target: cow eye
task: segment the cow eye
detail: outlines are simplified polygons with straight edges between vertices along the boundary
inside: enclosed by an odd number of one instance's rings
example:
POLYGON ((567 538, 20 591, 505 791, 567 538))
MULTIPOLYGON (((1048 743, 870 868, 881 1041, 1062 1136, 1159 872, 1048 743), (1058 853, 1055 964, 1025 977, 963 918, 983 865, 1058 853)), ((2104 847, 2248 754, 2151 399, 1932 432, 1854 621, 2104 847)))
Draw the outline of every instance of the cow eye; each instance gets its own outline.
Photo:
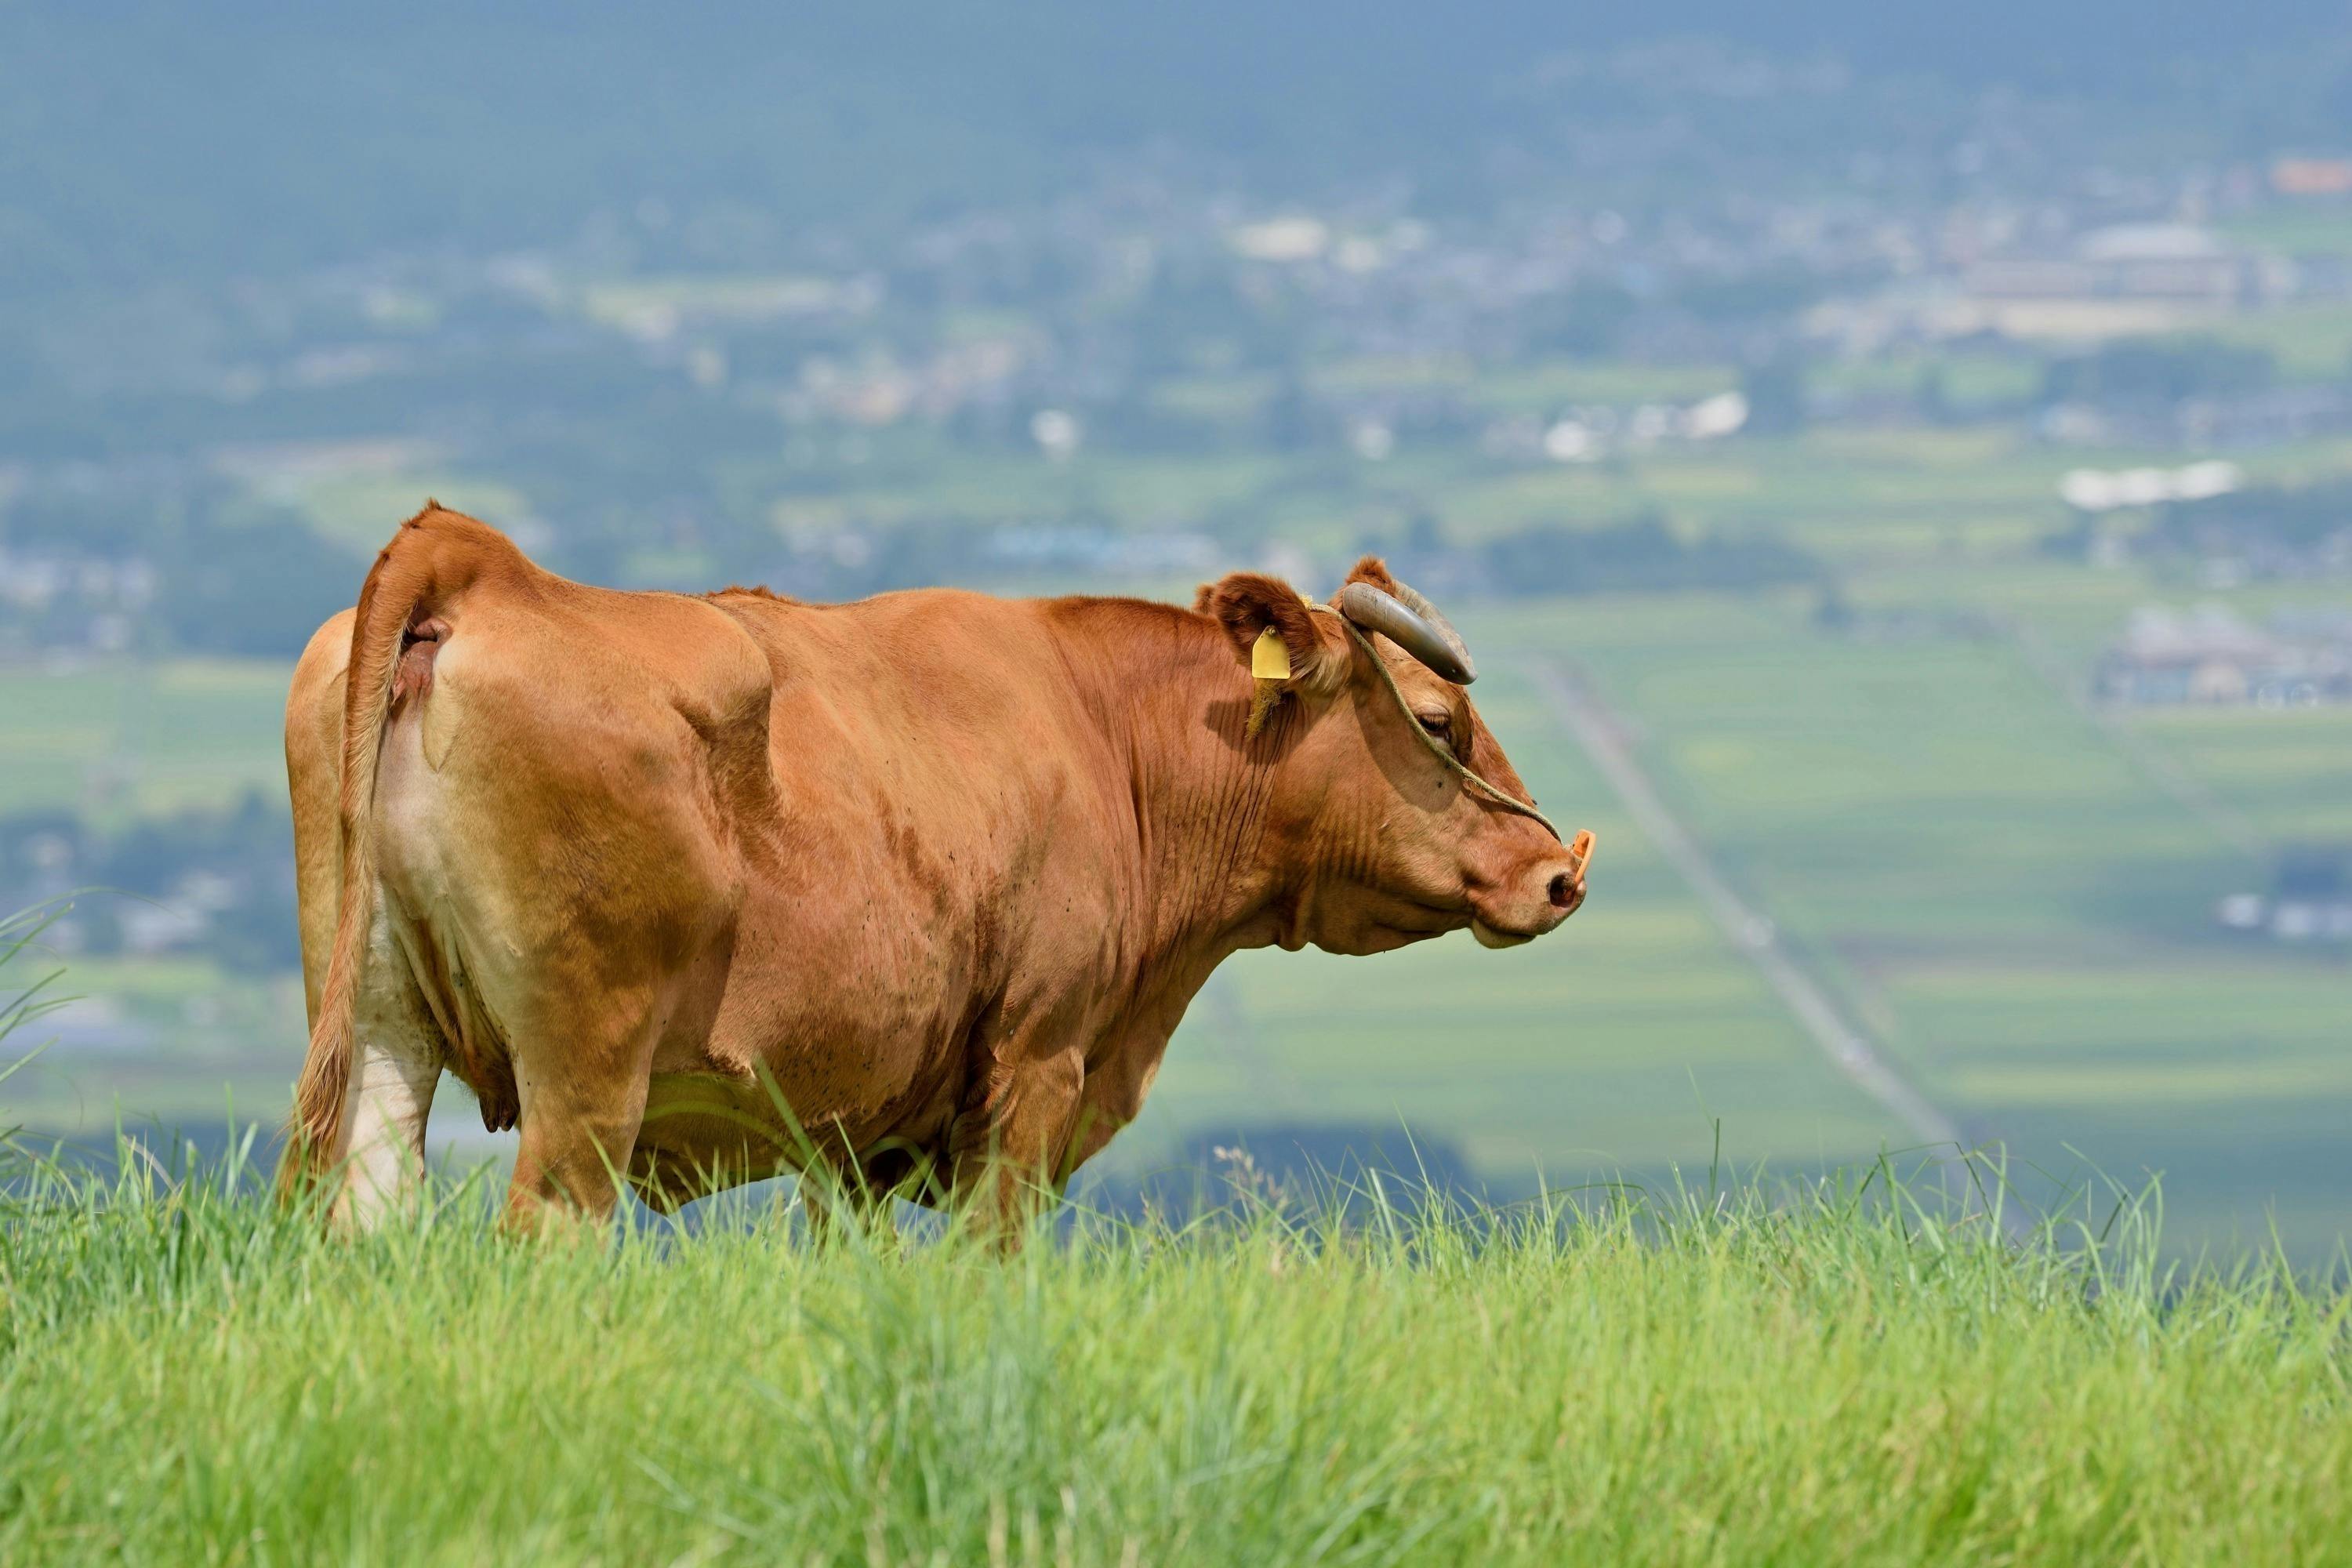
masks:
POLYGON ((1419 724, 1429 735, 1443 742, 1450 739, 1451 730, 1451 720, 1449 715, 1442 711, 1428 711, 1416 714, 1419 724))

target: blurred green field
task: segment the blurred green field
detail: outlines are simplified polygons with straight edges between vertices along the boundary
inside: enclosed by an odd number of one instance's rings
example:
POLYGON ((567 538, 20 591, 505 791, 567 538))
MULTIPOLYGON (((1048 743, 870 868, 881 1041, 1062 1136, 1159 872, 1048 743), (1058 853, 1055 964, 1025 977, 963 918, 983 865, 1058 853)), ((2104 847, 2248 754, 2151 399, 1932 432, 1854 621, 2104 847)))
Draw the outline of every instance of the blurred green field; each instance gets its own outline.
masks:
POLYGON ((1335 394, 1396 393, 1447 394, 1458 396, 1472 405, 1495 412, 1559 415, 1573 405, 1689 401, 1737 387, 1740 376, 1732 365, 1658 364, 1576 358, 1551 359, 1505 371, 1479 372, 1465 358, 1365 357, 1337 362, 1318 371, 1313 381, 1320 390, 1335 394))
POLYGON ((349 549, 363 569, 405 518, 415 513, 427 497, 477 516, 507 518, 509 527, 528 514, 520 492, 509 485, 441 470, 305 477, 277 487, 274 493, 303 515, 315 533, 349 549))
POLYGON ((192 805, 225 805, 252 788, 274 795, 284 789, 283 715, 289 668, 268 660, 188 659, 153 665, 121 663, 67 671, 0 671, 0 814, 40 807, 75 807, 103 823, 192 805))
POLYGON ((2352 842, 2352 711, 2342 709, 2266 710, 2180 710, 2137 717, 2134 730, 2184 763, 2273 841, 2352 842))
POLYGON ((2338 205, 2305 203, 2294 205, 2274 205, 2249 214, 2232 216, 2216 223, 2217 229, 2242 243, 2294 256, 2339 256, 2352 250, 2352 212, 2338 205))
POLYGON ((2032 396, 2041 383, 2042 369, 2030 355, 1991 348, 1948 347, 1935 349, 1901 345, 1874 357, 1829 362, 1814 369, 1808 381, 1813 389, 1832 394, 1915 394, 1926 378, 1936 378, 1948 405, 1959 411, 2013 402, 2032 396))
MULTIPOLYGON (((2352 967, 2340 952, 2289 951, 2221 931, 2213 916, 2220 897, 2262 887, 2269 868, 2220 841, 1997 631, 1863 638, 1814 626, 1801 600, 1684 596, 1516 613, 1488 631, 1517 658, 1556 648, 1585 668, 1637 729, 1645 761, 1685 819, 1922 1088, 1974 1138, 2002 1140, 2018 1158, 2062 1173, 2086 1162, 2115 1173, 2163 1172, 2178 1239, 2260 1237, 2270 1208, 2297 1246, 2323 1250, 2345 1232, 2342 1129, 2352 1124, 2352 967)), ((2327 712, 2182 715, 2132 721, 2138 731, 2280 838, 2345 839, 2344 716, 2327 712)), ((1606 921, 1603 882, 1589 912, 1606 921)))
POLYGON ((2342 378, 2352 360, 2352 307, 2335 303, 2308 303, 2241 316, 2216 330, 2215 337, 2263 349, 2273 354, 2282 374, 2289 378, 2318 381, 2342 378))
POLYGON ((284 1114, 307 1033, 299 977, 290 973, 263 978, 226 973, 208 959, 192 956, 57 954, 37 945, 0 973, 0 1002, 49 976, 39 995, 67 1004, 61 1010, 35 1019, 9 1043, 18 1055, 41 1046, 7 1080, 0 1099, 0 1128, 19 1124, 86 1141, 121 1126, 211 1133, 255 1121, 274 1123, 284 1114))

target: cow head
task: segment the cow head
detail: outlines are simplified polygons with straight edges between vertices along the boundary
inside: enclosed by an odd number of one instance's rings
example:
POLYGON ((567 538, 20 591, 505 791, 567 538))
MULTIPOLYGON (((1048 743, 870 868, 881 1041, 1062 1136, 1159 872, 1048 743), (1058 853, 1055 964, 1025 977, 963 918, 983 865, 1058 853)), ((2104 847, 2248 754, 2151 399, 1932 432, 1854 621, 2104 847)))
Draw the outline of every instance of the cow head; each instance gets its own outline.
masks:
POLYGON ((1540 822, 1495 801, 1429 746, 1432 738, 1475 777, 1523 803, 1532 799, 1464 689, 1475 673, 1458 637, 1429 603, 1394 580, 1379 560, 1366 556, 1326 608, 1311 607, 1283 582, 1254 574, 1235 574, 1202 590, 1202 607, 1217 619, 1244 668, 1255 663, 1257 697, 1245 748, 1275 771, 1265 816, 1272 861, 1285 872, 1276 941, 1351 953, 1377 952, 1468 925, 1486 946, 1513 946, 1556 929, 1584 900, 1587 837, 1572 852, 1540 822), (1274 703, 1262 734, 1256 721, 1274 703))

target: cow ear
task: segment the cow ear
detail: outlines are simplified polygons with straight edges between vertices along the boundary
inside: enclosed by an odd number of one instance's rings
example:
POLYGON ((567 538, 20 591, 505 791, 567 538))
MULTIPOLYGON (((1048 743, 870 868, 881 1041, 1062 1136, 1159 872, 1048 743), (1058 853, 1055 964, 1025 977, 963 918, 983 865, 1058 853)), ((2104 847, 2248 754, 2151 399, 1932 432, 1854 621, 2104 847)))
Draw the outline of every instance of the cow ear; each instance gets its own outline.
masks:
POLYGON ((1261 677, 1274 661, 1276 650, 1260 643, 1269 630, 1277 638, 1292 688, 1319 689, 1339 657, 1324 644, 1318 616, 1296 590, 1276 578, 1252 573, 1236 573, 1202 589, 1197 604, 1219 623, 1242 662, 1261 677))

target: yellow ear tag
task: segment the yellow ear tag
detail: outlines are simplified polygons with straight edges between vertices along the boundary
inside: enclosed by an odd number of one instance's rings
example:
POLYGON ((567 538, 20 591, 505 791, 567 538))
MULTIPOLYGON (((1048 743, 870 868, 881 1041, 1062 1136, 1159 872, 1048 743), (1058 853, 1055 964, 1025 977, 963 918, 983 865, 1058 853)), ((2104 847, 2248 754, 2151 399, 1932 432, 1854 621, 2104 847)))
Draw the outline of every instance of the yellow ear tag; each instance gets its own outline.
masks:
POLYGON ((1286 680, 1291 677, 1292 671, 1287 647, 1276 628, 1268 627, 1262 632, 1252 647, 1251 665, 1253 679, 1264 680, 1286 680))

